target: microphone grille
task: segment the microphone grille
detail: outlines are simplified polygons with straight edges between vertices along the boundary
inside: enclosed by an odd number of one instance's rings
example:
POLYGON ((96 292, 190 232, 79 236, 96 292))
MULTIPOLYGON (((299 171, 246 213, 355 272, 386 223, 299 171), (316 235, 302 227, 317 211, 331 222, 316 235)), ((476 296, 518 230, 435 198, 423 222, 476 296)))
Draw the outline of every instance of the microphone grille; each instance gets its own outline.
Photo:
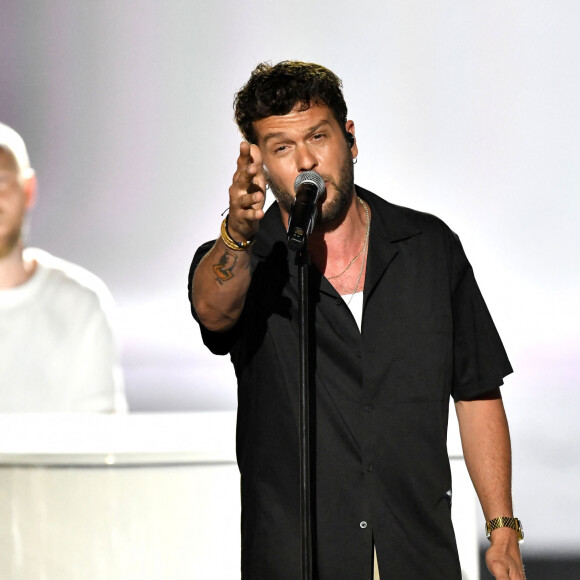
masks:
POLYGON ((318 195, 322 194, 325 190, 325 184, 323 178, 317 173, 313 171, 306 171, 298 175, 295 181, 294 188, 297 192, 298 187, 304 183, 307 182, 313 183, 318 189, 318 195))

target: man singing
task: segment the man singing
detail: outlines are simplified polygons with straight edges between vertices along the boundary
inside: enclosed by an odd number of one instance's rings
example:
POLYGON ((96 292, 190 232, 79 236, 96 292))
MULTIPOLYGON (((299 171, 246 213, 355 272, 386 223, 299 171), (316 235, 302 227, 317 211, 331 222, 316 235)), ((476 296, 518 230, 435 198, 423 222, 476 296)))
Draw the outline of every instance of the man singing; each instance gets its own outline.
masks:
POLYGON ((244 138, 229 193, 229 212, 218 239, 197 249, 189 274, 189 292, 193 315, 199 323, 205 344, 214 354, 230 354, 238 380, 237 454, 241 477, 242 515, 242 577, 246 580, 299 580, 301 560, 298 417, 298 292, 295 253, 288 250, 287 229, 295 195, 293 182, 300 173, 314 170, 324 181, 315 227, 307 242, 310 257, 311 351, 314 418, 315 502, 314 512, 315 576, 320 580, 421 579, 460 580, 461 574, 451 517, 451 478, 446 446, 449 396, 455 401, 466 463, 490 530, 487 565, 497 579, 524 579, 518 541, 522 536, 519 520, 513 517, 511 495, 511 454, 508 428, 499 388, 512 369, 457 236, 441 221, 433 216, 394 205, 354 184, 353 164, 358 154, 354 122, 348 119, 341 81, 330 70, 315 64, 285 61, 276 65, 260 64, 234 99, 236 120, 244 138), (277 200, 265 213, 263 209, 268 185, 277 200))

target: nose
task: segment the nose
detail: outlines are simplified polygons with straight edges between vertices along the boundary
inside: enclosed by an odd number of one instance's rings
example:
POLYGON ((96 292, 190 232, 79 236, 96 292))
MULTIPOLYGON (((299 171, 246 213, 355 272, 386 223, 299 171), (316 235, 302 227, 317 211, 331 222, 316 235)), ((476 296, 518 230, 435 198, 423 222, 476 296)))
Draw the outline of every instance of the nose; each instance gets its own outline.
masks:
POLYGON ((298 171, 302 172, 314 170, 318 163, 317 159, 307 144, 300 144, 296 149, 296 163, 298 171))

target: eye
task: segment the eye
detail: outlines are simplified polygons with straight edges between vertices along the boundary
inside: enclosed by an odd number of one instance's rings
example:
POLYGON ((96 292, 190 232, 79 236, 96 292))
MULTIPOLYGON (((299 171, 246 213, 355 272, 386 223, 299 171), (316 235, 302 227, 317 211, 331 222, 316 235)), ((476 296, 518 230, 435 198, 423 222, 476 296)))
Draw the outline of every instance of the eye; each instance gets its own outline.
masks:
POLYGON ((285 145, 280 145, 276 147, 275 147, 274 151, 275 153, 279 153, 284 152, 287 148, 287 146, 285 145))
POLYGON ((313 135, 313 140, 320 140, 324 138, 325 136, 325 134, 323 133, 317 133, 313 135))

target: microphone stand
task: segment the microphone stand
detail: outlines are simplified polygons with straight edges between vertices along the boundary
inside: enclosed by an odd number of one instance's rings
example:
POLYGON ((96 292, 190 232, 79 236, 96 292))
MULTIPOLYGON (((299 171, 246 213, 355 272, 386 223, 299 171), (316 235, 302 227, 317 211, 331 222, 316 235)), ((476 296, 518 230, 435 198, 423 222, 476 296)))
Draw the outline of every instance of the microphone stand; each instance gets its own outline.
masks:
POLYGON ((300 462, 300 497, 302 553, 301 576, 302 580, 312 580, 313 570, 312 511, 312 497, 310 473, 311 462, 310 405, 308 323, 309 304, 308 299, 308 262, 307 239, 302 246, 296 253, 296 263, 298 267, 299 317, 299 359, 300 379, 299 402, 299 440, 300 462))
POLYGON ((288 227, 288 248, 295 252, 295 262, 298 267, 299 319, 299 367, 300 371, 299 402, 299 436, 301 537, 302 549, 301 580, 313 580, 313 563, 312 512, 313 504, 311 474, 312 437, 310 427, 310 399, 311 395, 309 382, 310 374, 309 347, 309 315, 308 296, 309 292, 308 273, 308 257, 307 242, 316 218, 318 197, 325 188, 324 179, 314 171, 307 171, 298 175, 295 181, 295 189, 296 195, 290 216, 288 227))

